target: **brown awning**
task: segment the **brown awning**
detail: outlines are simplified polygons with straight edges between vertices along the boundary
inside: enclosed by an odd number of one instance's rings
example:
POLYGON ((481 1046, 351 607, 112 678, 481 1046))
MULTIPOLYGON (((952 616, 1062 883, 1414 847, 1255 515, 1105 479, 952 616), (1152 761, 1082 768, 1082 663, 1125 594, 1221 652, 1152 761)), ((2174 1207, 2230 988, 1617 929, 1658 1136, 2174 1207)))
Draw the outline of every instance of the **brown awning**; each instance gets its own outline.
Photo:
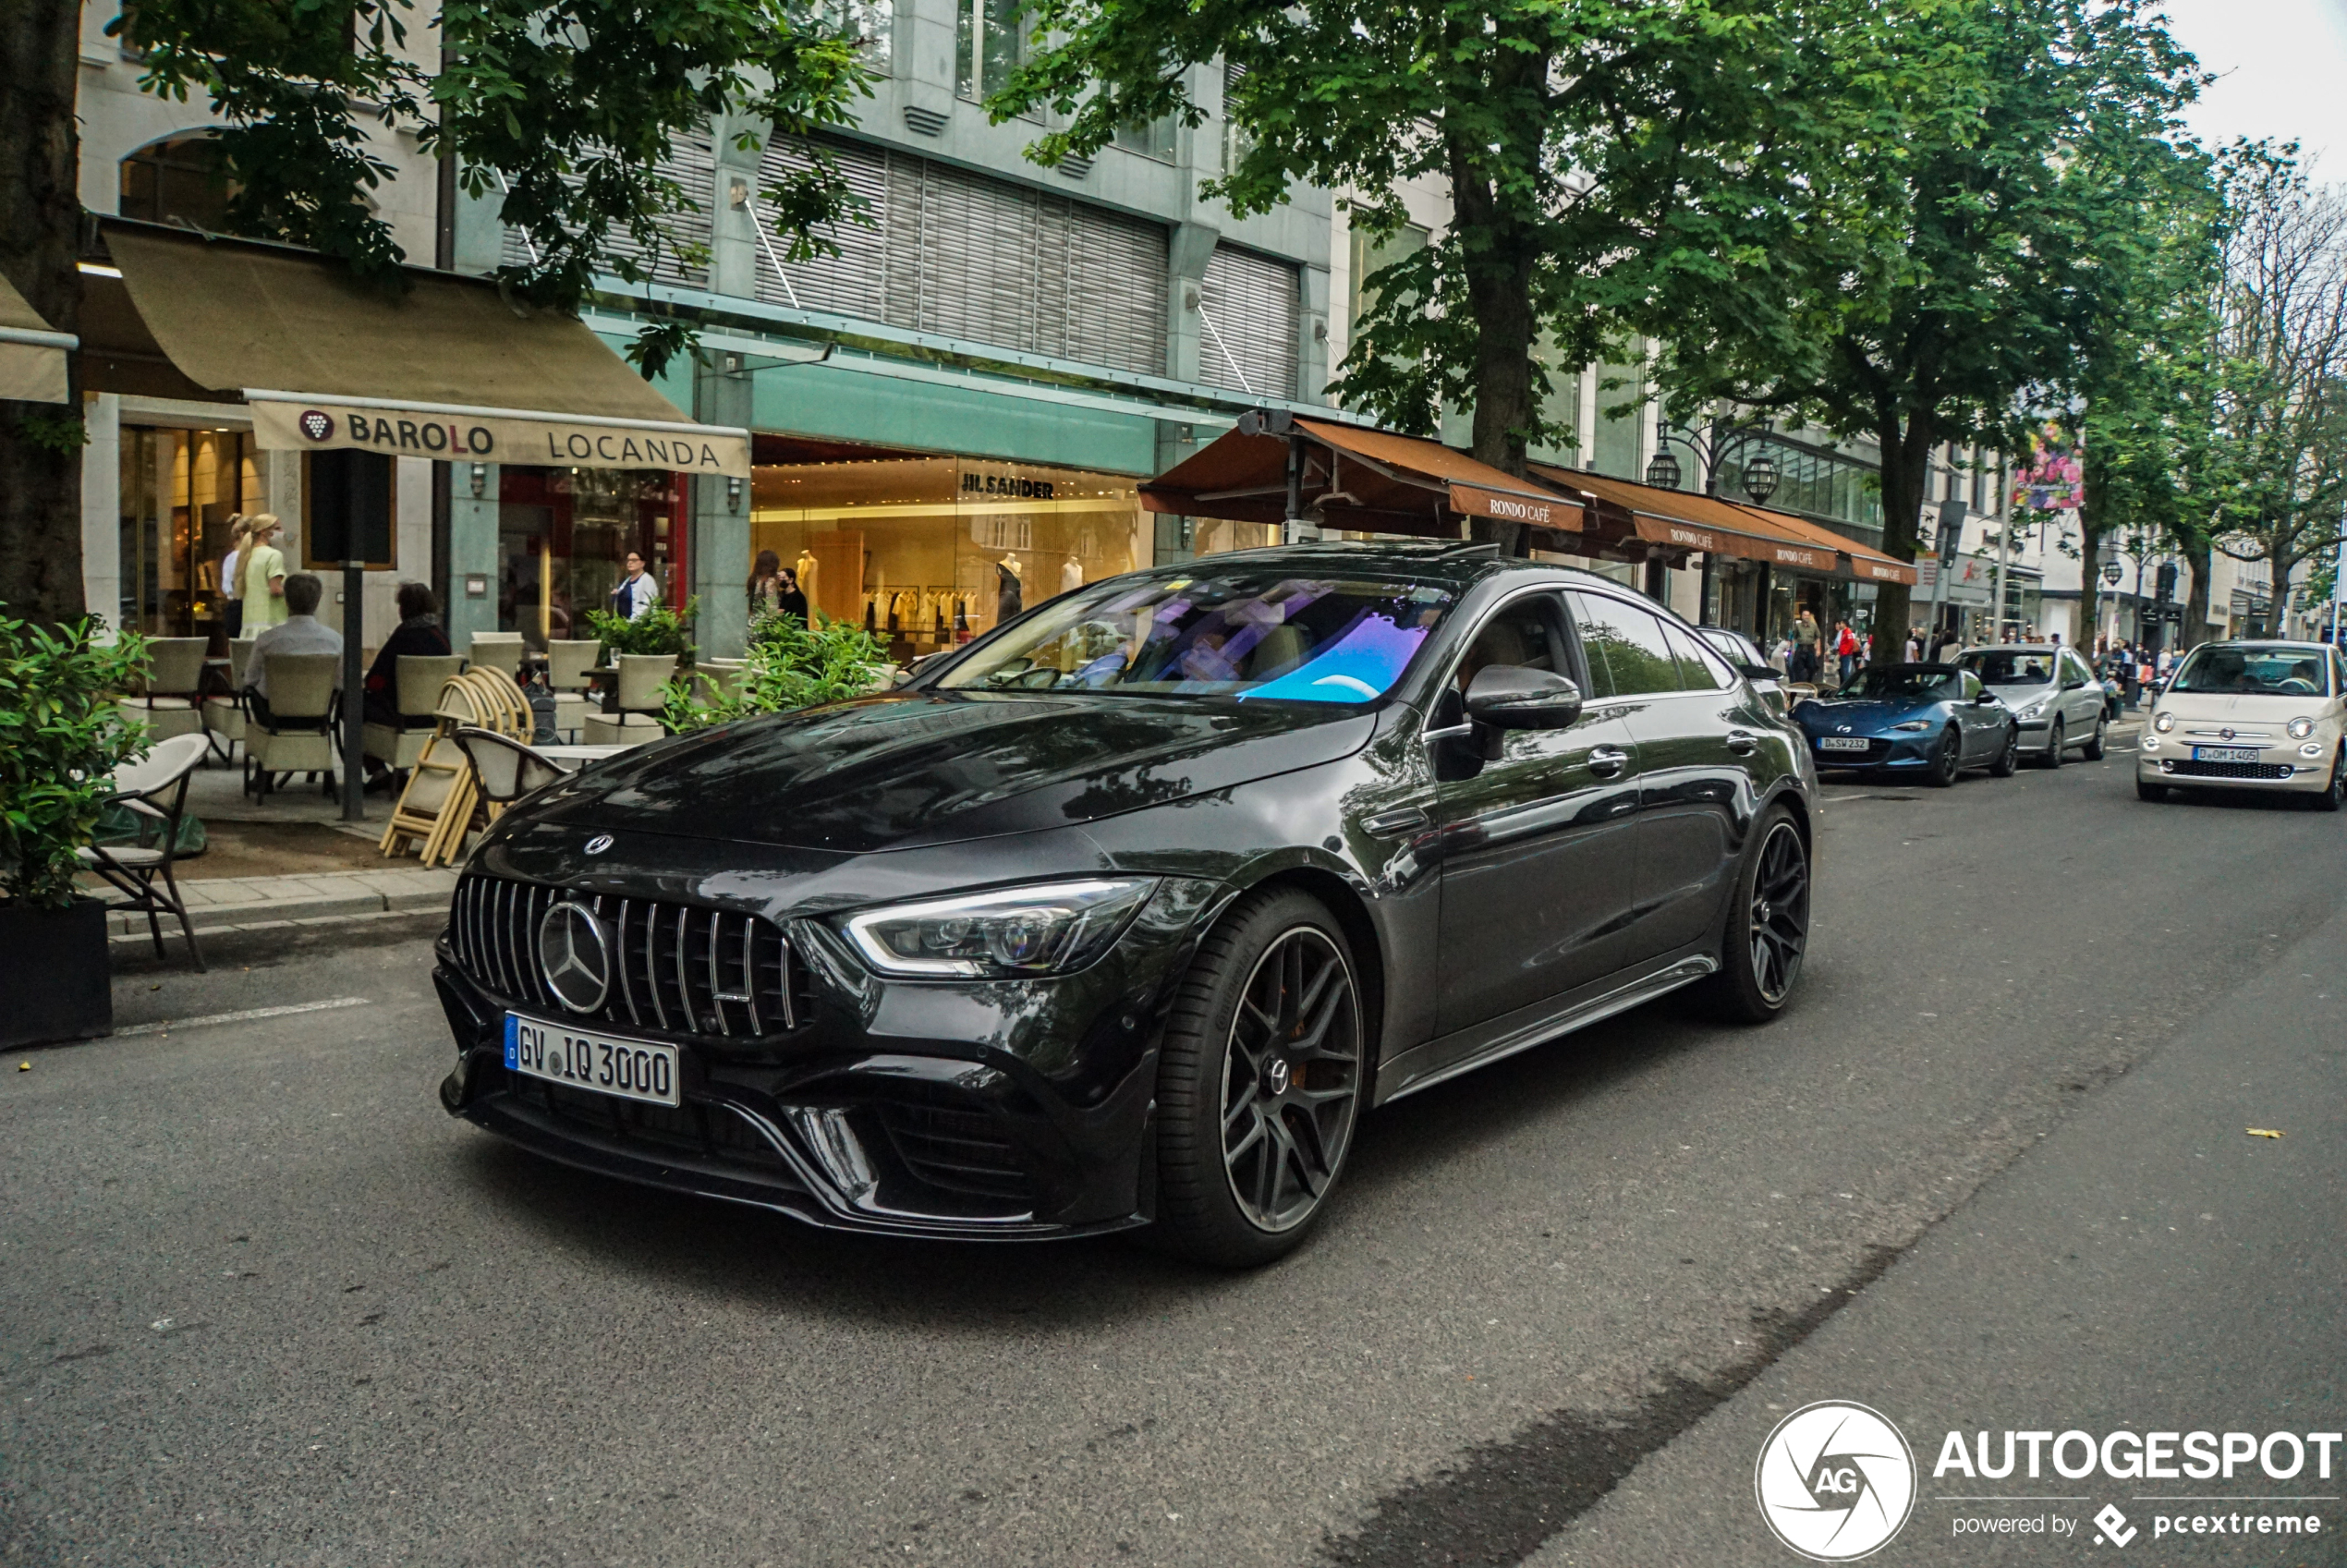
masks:
POLYGON ((51 403, 69 402, 67 354, 78 345, 74 335, 57 332, 30 304, 5 276, 0 276, 0 399, 51 403))
POLYGON ((749 474, 748 432, 691 422, 576 318, 517 307, 487 281, 419 268, 405 269, 406 291, 372 287, 310 251, 108 219, 100 227, 120 281, 91 278, 84 381, 98 389, 196 395, 250 404, 257 444, 265 450, 357 448, 434 459, 749 474))
POLYGON ((1601 544, 1610 532, 1618 538, 1634 538, 1681 554, 1701 553, 1756 560, 1789 568, 1870 580, 1915 582, 1915 572, 1886 554, 1790 514, 1545 464, 1533 464, 1533 471, 1546 481, 1587 493, 1598 503, 1593 537, 1601 544))
POLYGON ((1304 512, 1331 529, 1456 539, 1462 518, 1480 517, 1571 533, 1584 525, 1578 502, 1466 456, 1433 441, 1283 412, 1245 414, 1234 428, 1139 489, 1144 506, 1152 512, 1277 524, 1288 517, 1287 470, 1292 447, 1304 462, 1300 495, 1304 512))

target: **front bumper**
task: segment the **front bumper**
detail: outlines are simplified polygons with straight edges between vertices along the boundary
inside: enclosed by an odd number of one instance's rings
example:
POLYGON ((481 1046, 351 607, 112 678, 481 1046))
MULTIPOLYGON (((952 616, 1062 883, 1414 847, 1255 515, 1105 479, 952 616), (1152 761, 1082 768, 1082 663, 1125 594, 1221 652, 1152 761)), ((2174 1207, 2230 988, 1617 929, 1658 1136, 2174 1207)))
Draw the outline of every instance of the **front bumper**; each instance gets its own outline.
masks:
POLYGON ((2329 757, 2306 758, 2299 754, 2298 743, 2261 748, 2257 763, 2213 763, 2194 761, 2191 744, 2181 744, 2146 734, 2139 748, 2136 771, 2138 782, 2177 787, 2317 794, 2328 788, 2335 760, 2329 757))
POLYGON ((459 1053, 439 1092, 447 1111, 533 1152, 572 1167, 664 1189, 762 1207, 824 1228, 905 1236, 1029 1240, 1133 1228, 1151 1219, 1153 1097, 1161 992, 1186 958, 1186 934, 1144 917, 1110 954, 1079 976, 1034 984, 880 986, 851 970, 843 954, 813 954, 799 1027, 778 1038, 746 1042, 583 1021, 594 1032, 662 1040, 678 1047, 680 1107, 647 1105, 553 1084, 507 1070, 503 1053, 506 1013, 563 1022, 560 1009, 494 994, 467 972, 450 938, 443 937, 433 975, 459 1053))
POLYGON ((1868 746, 1865 753, 1822 749, 1819 736, 1806 736, 1809 755, 1818 771, 1860 769, 1920 770, 1929 767, 1940 740, 1940 731, 1900 733, 1890 736, 1864 736, 1868 746))

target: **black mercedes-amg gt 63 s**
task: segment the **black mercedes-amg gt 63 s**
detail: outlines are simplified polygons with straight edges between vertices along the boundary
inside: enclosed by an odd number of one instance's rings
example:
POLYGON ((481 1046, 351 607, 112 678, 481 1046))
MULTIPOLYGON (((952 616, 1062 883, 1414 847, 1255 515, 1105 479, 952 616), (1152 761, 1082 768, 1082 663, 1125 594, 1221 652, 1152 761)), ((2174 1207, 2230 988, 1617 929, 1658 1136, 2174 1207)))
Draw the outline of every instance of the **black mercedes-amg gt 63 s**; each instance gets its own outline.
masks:
POLYGON ((1319 544, 1218 555, 1099 581, 1035 607, 884 694, 656 742, 587 769, 518 803, 490 830, 459 883, 434 972, 459 1051, 440 1092, 447 1110, 554 1161, 653 1185, 769 1207, 819 1225, 897 1235, 1034 1239, 1149 1226, 1170 1250, 1226 1266, 1259 1264, 1292 1249, 1330 1200, 1364 1112, 1682 988, 1701 985, 1728 1018, 1766 1021, 1788 1003, 1807 942, 1817 784, 1805 745, 1733 666, 1682 622, 1606 577, 1459 544, 1319 544))

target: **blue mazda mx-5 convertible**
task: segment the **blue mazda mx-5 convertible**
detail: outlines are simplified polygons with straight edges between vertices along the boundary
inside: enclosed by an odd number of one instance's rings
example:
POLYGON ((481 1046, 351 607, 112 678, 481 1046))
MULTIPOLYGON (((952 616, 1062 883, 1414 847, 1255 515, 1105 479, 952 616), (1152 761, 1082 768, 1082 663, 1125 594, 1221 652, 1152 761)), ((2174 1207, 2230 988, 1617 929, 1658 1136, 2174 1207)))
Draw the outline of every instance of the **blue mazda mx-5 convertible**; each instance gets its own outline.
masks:
POLYGON ((1952 784, 1965 767, 1986 767, 1997 777, 2011 776, 2015 769, 2019 727, 2012 710, 1974 674, 1952 663, 1904 663, 1866 668, 1844 692, 1802 703, 1791 715, 1804 731, 1818 769, 1854 769, 1919 774, 1939 787, 1952 784))

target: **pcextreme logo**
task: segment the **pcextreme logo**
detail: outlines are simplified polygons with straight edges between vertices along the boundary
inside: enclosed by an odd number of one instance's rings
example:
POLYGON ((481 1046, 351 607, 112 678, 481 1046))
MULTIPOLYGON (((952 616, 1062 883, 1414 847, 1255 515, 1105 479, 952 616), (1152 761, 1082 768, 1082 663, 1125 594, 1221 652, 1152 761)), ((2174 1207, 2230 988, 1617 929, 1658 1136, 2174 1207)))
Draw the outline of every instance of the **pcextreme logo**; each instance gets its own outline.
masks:
POLYGON ((1903 1436, 1884 1416, 1862 1404, 1825 1400, 1798 1409, 1781 1421, 1764 1441, 1756 1468, 1756 1495, 1764 1520, 1780 1540, 1794 1552, 1816 1562, 1841 1562, 1867 1557, 1891 1540, 1907 1521, 1916 1498, 1916 1465, 1903 1436))

